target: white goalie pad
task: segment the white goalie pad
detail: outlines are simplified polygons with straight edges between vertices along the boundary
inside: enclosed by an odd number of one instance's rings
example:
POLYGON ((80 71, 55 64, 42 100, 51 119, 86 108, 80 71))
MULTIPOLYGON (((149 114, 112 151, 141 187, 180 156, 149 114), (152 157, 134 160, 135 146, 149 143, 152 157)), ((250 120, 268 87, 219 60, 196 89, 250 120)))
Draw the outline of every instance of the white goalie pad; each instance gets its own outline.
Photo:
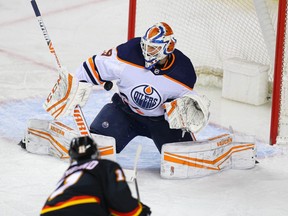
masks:
POLYGON ((116 161, 116 142, 115 138, 108 136, 100 135, 96 134, 92 134, 91 133, 92 137, 97 144, 98 150, 101 158, 104 159, 108 159, 114 161, 116 161))
POLYGON ((35 119, 28 120, 28 127, 25 136, 24 141, 26 145, 26 151, 37 154, 42 154, 51 155, 63 159, 69 159, 68 151, 71 140, 78 135, 73 129, 63 125, 59 122, 35 119))
POLYGON ((202 177, 221 172, 221 171, 229 169, 249 169, 255 167, 256 157, 256 153, 255 138, 252 136, 240 136, 225 134, 208 140, 193 142, 184 142, 164 144, 162 147, 161 158, 161 177, 168 179, 181 179, 202 177))
MULTIPOLYGON (((64 124, 58 121, 52 121, 35 119, 31 119, 28 123, 28 127, 23 140, 26 146, 26 151, 37 154, 51 155, 61 159, 68 159, 69 157, 68 152, 70 145, 71 140, 76 137, 79 137, 79 135, 75 130, 64 124)), ((112 137, 105 136, 94 134, 92 134, 92 137, 97 144, 101 159, 102 158, 108 159, 116 161, 116 150, 115 146, 116 140, 112 137)))
POLYGON ((165 115, 166 120, 169 122, 169 127, 172 129, 180 129, 191 132, 195 133, 199 132, 202 128, 206 126, 208 122, 210 114, 209 112, 210 102, 207 97, 203 95, 191 94, 187 94, 180 98, 174 100, 170 102, 165 103, 164 106, 166 110, 165 115))
POLYGON ((92 84, 84 82, 79 82, 76 77, 69 73, 64 69, 59 70, 59 77, 56 83, 47 98, 43 106, 46 111, 53 117, 57 119, 64 116, 73 115, 74 108, 78 105, 83 108, 91 92, 92 84))

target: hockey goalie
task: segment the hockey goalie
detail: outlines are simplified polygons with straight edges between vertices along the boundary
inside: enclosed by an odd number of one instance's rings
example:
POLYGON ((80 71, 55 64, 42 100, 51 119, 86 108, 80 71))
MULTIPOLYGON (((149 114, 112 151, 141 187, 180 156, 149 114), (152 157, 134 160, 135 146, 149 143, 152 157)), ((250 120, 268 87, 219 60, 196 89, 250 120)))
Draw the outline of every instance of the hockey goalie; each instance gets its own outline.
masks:
MULTIPOLYGON (((162 157, 163 177, 167 177, 167 170, 174 171, 173 177, 177 178, 181 176, 179 170, 188 164, 186 162, 176 163, 170 160, 165 160, 164 154, 178 154, 182 157, 190 158, 190 152, 197 152, 196 160, 206 160, 207 154, 213 154, 208 158, 214 162, 215 157, 226 158, 225 162, 232 159, 231 154, 236 158, 236 151, 230 154, 226 153, 222 156, 218 156, 217 152, 226 151, 231 152, 232 145, 238 140, 232 137, 232 141, 227 144, 228 151, 225 144, 214 148, 210 140, 204 141, 197 141, 194 135, 207 125, 210 114, 209 110, 210 102, 206 97, 195 92, 196 74, 192 63, 187 56, 175 47, 177 41, 171 28, 167 23, 161 22, 150 27, 143 36, 134 38, 104 52, 90 57, 80 65, 73 75, 64 71, 60 71, 60 78, 52 90, 45 103, 44 108, 56 120, 43 122, 39 120, 31 120, 24 141, 27 151, 55 155, 61 158, 67 157, 67 145, 75 135, 74 131, 57 120, 68 115, 72 115, 81 135, 91 134, 97 141, 97 137, 113 141, 116 153, 120 153, 136 136, 143 136, 152 140, 162 157), (106 82, 116 82, 118 90, 112 97, 110 103, 105 104, 96 116, 88 128, 81 113, 81 108, 87 100, 92 85, 102 85, 106 82), (196 147, 198 142, 204 147, 199 149, 203 154, 196 147), (173 145, 186 146, 178 150, 178 146, 173 145)), ((185 177, 191 177, 187 173, 191 171, 190 165, 185 177)), ((217 163, 213 164, 221 169, 223 168, 217 163)), ((111 143, 107 141, 102 143, 111 143)))

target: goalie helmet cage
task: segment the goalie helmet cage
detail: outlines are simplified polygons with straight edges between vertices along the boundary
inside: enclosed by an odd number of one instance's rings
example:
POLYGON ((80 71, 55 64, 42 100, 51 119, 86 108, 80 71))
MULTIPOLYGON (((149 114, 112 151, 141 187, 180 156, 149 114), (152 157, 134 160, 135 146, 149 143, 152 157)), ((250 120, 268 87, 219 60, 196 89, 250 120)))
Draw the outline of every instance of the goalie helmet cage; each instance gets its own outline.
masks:
POLYGON ((288 144, 288 92, 287 53, 288 51, 286 47, 288 42, 285 38, 287 34, 286 26, 287 8, 287 0, 202 0, 184 1, 166 0, 164 3, 160 0, 130 0, 129 8, 128 39, 141 35, 153 24, 160 21, 164 21, 170 24, 177 33, 177 47, 190 57, 195 67, 198 78, 198 84, 204 85, 221 87, 223 74, 223 60, 236 57, 248 61, 270 66, 268 74, 268 83, 269 89, 267 93, 267 97, 272 99, 270 131, 270 144, 288 144))

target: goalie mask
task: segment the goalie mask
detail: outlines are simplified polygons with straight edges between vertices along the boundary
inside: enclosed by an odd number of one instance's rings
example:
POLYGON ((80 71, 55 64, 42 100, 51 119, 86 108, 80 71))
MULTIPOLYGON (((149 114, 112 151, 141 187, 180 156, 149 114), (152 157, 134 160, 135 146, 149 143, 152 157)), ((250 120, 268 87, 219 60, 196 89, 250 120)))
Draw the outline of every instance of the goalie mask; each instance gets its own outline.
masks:
POLYGON ((150 70, 154 65, 167 56, 173 52, 175 48, 176 40, 174 37, 173 31, 169 25, 163 22, 161 22, 154 25, 147 30, 145 34, 141 39, 141 43, 142 53, 144 57, 145 61, 145 68, 150 70))
POLYGON ((74 160, 76 161, 88 159, 95 159, 97 158, 99 154, 98 152, 97 145, 93 140, 93 139, 88 136, 84 136, 84 137, 73 138, 70 144, 69 155, 71 159, 71 161, 74 160))

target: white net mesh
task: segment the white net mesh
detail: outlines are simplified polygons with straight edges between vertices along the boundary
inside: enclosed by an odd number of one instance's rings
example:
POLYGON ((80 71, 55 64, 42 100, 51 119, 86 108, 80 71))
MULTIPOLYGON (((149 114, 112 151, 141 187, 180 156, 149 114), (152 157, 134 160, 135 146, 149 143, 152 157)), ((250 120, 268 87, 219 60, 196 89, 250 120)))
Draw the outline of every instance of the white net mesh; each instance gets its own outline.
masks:
MULTIPOLYGON (((222 87, 223 69, 223 62, 228 59, 232 58, 236 58, 269 66, 268 79, 268 88, 267 97, 271 96, 273 83, 274 71, 274 63, 278 8, 279 0, 195 0, 191 1, 159 0, 137 0, 135 36, 142 36, 149 27, 160 21, 166 22, 171 26, 174 31, 177 42, 176 48, 180 49, 184 53, 189 56, 195 68, 198 77, 197 81, 197 85, 212 86, 222 87)), ((286 53, 288 40, 285 40, 285 53, 283 67, 283 82, 281 92, 281 101, 279 131, 277 139, 277 143, 288 143, 288 78, 287 58, 286 53)))
MULTIPOLYGON (((141 36, 152 25, 157 22, 162 21, 169 23, 174 31, 177 42, 177 47, 188 56, 191 58, 198 75, 198 80, 196 84, 222 86, 223 61, 227 59, 236 57, 245 60, 271 66, 269 74, 269 82, 272 82, 273 76, 273 64, 269 55, 270 45, 264 39, 253 0, 243 0, 239 1, 231 0, 203 0, 183 1, 167 0, 164 2, 160 0, 137 0, 136 36, 141 36)), ((273 35, 275 41, 275 31, 277 23, 277 1, 268 0, 265 4, 269 19, 268 22, 273 25, 270 35, 273 35)))
POLYGON ((281 87, 280 114, 278 132, 277 140, 277 144, 288 144, 288 63, 287 59, 288 57, 287 53, 288 45, 287 33, 288 35, 287 20, 287 14, 288 8, 286 8, 285 24, 286 28, 284 40, 284 53, 282 65, 282 80, 281 87))
MULTIPOLYGON (((287 64, 285 64, 284 68, 285 74, 283 74, 283 80, 281 94, 281 99, 280 114, 278 132, 277 143, 280 144, 288 144, 288 101, 288 87, 287 68, 287 64)), ((287 46, 287 42, 286 41, 285 46, 287 46)))

